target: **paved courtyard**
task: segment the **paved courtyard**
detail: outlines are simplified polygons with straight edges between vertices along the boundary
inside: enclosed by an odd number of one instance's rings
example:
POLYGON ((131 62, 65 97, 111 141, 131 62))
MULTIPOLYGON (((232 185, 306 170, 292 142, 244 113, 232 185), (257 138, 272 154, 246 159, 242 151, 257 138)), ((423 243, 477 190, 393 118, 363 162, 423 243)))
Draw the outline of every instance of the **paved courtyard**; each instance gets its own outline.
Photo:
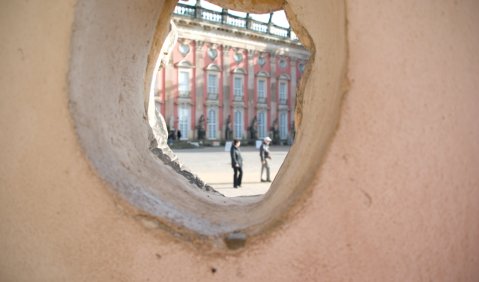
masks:
MULTIPOLYGON (((233 188, 233 171, 231 167, 230 154, 226 152, 224 147, 209 147, 194 149, 175 149, 174 152, 182 163, 194 173, 198 175, 201 179, 213 187, 219 192, 228 197, 247 196, 258 195, 266 193, 270 187, 270 183, 264 183, 260 182, 261 165, 259 154, 259 150, 252 146, 240 146, 243 158, 243 174, 242 187, 237 189, 233 188)), ((273 180, 289 150, 290 146, 270 146, 272 160, 270 161, 271 175, 272 180, 273 180)))

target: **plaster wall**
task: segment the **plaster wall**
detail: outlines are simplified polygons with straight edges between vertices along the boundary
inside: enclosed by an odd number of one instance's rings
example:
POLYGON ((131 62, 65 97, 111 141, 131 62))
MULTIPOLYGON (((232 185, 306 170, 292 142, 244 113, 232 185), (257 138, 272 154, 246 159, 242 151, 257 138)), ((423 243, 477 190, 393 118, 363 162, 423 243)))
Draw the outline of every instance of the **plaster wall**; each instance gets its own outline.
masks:
MULTIPOLYGON (((478 111, 479 67, 479 3, 475 1, 346 1, 348 52, 347 73, 349 85, 338 113, 339 121, 327 116, 321 126, 334 126, 336 132, 326 145, 327 151, 319 166, 289 168, 294 172, 314 175, 313 184, 304 189, 307 196, 281 226, 237 253, 205 255, 200 249, 171 237, 168 233, 154 232, 134 218, 93 168, 80 145, 69 109, 68 77, 72 49, 83 46, 71 46, 76 1, 12 1, 0 3, 1 65, 0 136, 0 281, 351 281, 475 281, 479 280, 479 139, 478 111)), ((314 40, 318 39, 317 5, 327 8, 337 1, 290 0, 291 6, 314 40)), ((304 106, 313 107, 325 99, 320 92, 328 83, 328 75, 321 77, 318 71, 333 52, 327 49, 318 49, 306 91, 319 91, 304 106)), ((303 119, 301 134, 315 137, 324 128, 303 119)), ((151 1, 138 1, 129 8, 135 14, 151 14, 151 1)), ((112 50, 111 57, 117 55, 120 64, 136 64, 132 56, 126 62, 112 50)))

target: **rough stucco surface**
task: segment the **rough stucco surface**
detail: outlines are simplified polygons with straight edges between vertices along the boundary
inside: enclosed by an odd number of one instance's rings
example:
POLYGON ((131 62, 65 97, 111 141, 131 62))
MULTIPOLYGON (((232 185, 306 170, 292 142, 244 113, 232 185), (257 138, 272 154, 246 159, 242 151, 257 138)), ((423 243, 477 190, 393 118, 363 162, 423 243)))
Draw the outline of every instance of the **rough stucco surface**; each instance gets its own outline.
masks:
MULTIPOLYGON (((69 102, 80 144, 98 175, 126 202, 138 209, 129 213, 132 217, 142 216, 144 223, 148 217, 148 225, 154 229, 167 229, 187 240, 201 243, 202 250, 210 249, 233 248, 232 239, 241 237, 251 242, 285 220, 290 213, 290 208, 310 189, 315 176, 311 174, 301 175, 289 168, 318 167, 326 150, 324 145, 329 143, 336 129, 340 103, 346 78, 346 43, 344 3, 340 2, 328 6, 323 3, 325 10, 319 21, 311 22, 314 28, 321 28, 314 34, 316 42, 328 42, 321 50, 328 55, 307 65, 304 77, 320 72, 321 76, 307 85, 304 96, 304 106, 295 112, 304 119, 309 119, 309 123, 297 127, 295 143, 270 189, 263 197, 227 198, 216 193, 206 193, 190 183, 196 180, 193 175, 181 170, 181 166, 164 155, 156 148, 150 152, 146 119, 143 104, 149 95, 140 95, 145 84, 149 87, 151 80, 145 72, 148 60, 153 65, 157 56, 149 46, 154 36, 154 46, 163 39, 168 27, 168 13, 155 7, 171 7, 170 12, 176 3, 170 0, 172 4, 137 0, 134 5, 126 2, 81 2, 76 6, 69 78, 69 102), (319 125, 322 129, 320 135, 310 135, 319 125), (159 16, 158 27, 155 37, 155 21, 159 16), (314 89, 322 89, 319 96, 314 89), (179 178, 176 172, 186 176, 179 178), (124 44, 127 38, 130 44, 124 44), (152 151, 160 157, 154 156, 152 151)), ((312 41, 306 32, 297 35, 312 41)))
MULTIPOLYGON (((0 5, 1 56, 0 83, 2 87, 0 106, 1 141, 0 184, 0 281, 279 281, 479 281, 479 178, 479 137, 478 112, 479 36, 479 5, 477 1, 407 1, 397 2, 347 1, 350 89, 344 98, 337 132, 320 167, 311 167, 308 172, 317 176, 310 198, 290 221, 261 242, 234 256, 204 256, 189 245, 172 240, 169 235, 150 232, 127 215, 90 166, 79 146, 68 109, 67 76, 74 9, 74 1, 52 1, 46 3, 3 1, 0 5)), ((314 39, 315 4, 313 0, 291 0, 291 5, 314 39)), ((312 77, 310 84, 320 78, 312 77)))

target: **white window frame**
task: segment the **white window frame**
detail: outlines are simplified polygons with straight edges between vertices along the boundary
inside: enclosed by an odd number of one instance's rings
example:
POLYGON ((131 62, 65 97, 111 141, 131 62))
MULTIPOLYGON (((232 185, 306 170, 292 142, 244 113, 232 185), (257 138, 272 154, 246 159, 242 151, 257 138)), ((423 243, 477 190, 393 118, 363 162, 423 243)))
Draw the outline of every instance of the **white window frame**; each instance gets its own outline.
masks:
POLYGON ((181 104, 178 108, 178 128, 181 132, 181 140, 188 140, 189 136, 190 123, 191 119, 191 110, 189 106, 185 104, 181 104))
POLYGON ((217 128, 218 112, 217 108, 209 108, 208 111, 207 125, 207 129, 208 139, 217 139, 217 128))
POLYGON ((178 72, 178 92, 180 97, 189 97, 191 88, 190 84, 190 80, 191 74, 190 76, 191 71, 187 69, 179 69, 178 72), (182 75, 186 75, 186 81, 184 80, 184 76, 182 75))
POLYGON ((258 124, 257 122, 258 128, 258 138, 262 139, 266 137, 267 135, 267 115, 266 111, 259 111, 257 115, 258 117, 258 124))
POLYGON ((283 140, 287 139, 288 133, 288 113, 283 111, 279 113, 279 135, 281 140, 283 140))
POLYGON ((241 110, 235 110, 234 113, 234 135, 236 139, 242 139, 243 135, 243 111, 241 110))
POLYGON ((241 101, 239 100, 243 100, 244 94, 244 76, 236 75, 233 78, 233 88, 234 100, 241 101), (239 83, 236 82, 239 81, 239 83))
POLYGON ((287 102, 287 85, 288 85, 287 81, 281 80, 279 81, 278 90, 278 99, 279 97, 278 103, 281 104, 286 104, 287 102))
POLYGON ((218 97, 219 89, 219 76, 217 73, 209 72, 207 75, 207 89, 208 97, 216 99, 218 97))
POLYGON ((258 102, 263 103, 266 101, 267 94, 266 79, 262 78, 261 78, 257 80, 257 94, 258 102))

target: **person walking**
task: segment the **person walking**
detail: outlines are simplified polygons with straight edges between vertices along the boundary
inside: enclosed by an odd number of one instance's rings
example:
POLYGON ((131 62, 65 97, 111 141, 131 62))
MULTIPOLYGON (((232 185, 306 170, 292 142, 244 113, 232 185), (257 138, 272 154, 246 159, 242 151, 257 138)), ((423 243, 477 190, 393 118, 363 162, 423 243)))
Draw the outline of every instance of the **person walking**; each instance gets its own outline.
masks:
POLYGON ((242 171, 243 161, 240 149, 239 151, 239 148, 241 144, 240 140, 236 139, 234 139, 230 150, 231 160, 231 164, 234 171, 233 180, 234 189, 235 188, 241 187, 242 178, 243 170, 242 171))
POLYGON ((269 149, 269 145, 271 141, 271 137, 265 137, 260 147, 261 168, 261 182, 271 182, 270 175, 270 170, 269 161, 267 160, 271 160, 271 157, 269 149), (263 173, 265 169, 266 171, 266 180, 263 179, 263 173))

